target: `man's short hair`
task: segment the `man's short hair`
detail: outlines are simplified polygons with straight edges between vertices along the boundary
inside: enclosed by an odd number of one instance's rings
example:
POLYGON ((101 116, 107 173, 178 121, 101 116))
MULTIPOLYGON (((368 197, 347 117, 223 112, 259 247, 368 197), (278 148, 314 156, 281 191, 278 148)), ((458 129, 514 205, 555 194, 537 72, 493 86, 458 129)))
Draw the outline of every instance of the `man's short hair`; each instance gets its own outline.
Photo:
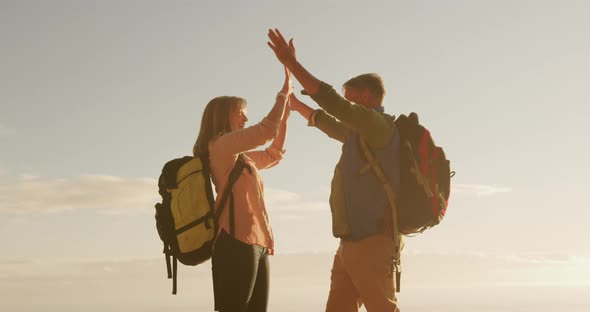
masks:
POLYGON ((374 73, 368 73, 366 74, 362 74, 358 76, 352 78, 345 82, 343 85, 344 88, 353 88, 359 90, 368 89, 374 97, 375 96, 381 103, 385 94, 385 89, 384 84, 382 78, 378 74, 374 73))

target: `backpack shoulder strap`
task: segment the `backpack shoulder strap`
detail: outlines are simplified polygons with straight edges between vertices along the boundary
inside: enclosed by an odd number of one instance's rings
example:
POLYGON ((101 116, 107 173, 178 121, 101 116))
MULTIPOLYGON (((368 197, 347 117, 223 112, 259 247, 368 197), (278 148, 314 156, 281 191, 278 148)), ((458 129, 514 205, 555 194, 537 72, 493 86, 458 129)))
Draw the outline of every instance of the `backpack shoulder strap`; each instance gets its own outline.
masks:
POLYGON ((215 220, 215 224, 218 224, 219 219, 226 203, 232 193, 232 188, 235 183, 239 178, 244 169, 247 169, 251 174, 252 168, 245 162, 244 155, 240 153, 232 170, 229 176, 229 180, 226 188, 223 192, 221 199, 220 205, 218 209, 214 215, 215 220))
POLYGON ((366 142, 363 138, 359 136, 359 138, 361 149, 366 160, 370 166, 373 172, 382 184, 383 188, 386 193, 391 209, 392 223, 393 236, 394 242, 394 246, 397 254, 393 254, 399 259, 400 242, 397 221, 396 195, 390 182, 387 178, 379 162, 370 149, 366 142))
POLYGON ((402 246, 401 237, 399 233, 397 219, 396 195, 390 182, 387 178, 379 162, 373 154, 365 140, 359 136, 360 145, 363 153, 372 170, 381 183, 387 196, 391 208, 392 226, 394 248, 394 252, 392 262, 393 269, 396 273, 396 291, 400 292, 401 268, 401 250, 402 246))
POLYGON ((206 183, 205 183, 207 199, 210 207, 210 211, 213 212, 214 206, 214 199, 212 187, 211 182, 211 171, 209 159, 209 152, 207 151, 200 155, 200 157, 201 161, 206 183))

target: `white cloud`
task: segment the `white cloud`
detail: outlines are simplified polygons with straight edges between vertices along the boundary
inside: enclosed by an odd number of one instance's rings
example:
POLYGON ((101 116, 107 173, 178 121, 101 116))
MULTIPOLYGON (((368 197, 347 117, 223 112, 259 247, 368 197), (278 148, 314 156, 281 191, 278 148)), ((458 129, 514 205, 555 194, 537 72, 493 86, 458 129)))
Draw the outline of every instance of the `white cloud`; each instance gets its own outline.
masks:
POLYGON ((271 204, 288 202, 292 202, 297 200, 301 197, 297 194, 289 191, 270 188, 266 188, 265 191, 265 203, 267 204, 271 204))
MULTIPOLYGON (((157 180, 150 178, 126 178, 103 175, 84 175, 74 179, 44 179, 34 174, 21 174, 18 181, 12 184, 0 184, 0 212, 21 213, 54 213, 82 209, 94 209, 106 214, 112 214, 152 212, 153 205, 162 199, 157 192, 157 180)), ((265 192, 265 200, 269 210, 288 214, 290 218, 297 218, 305 211, 329 211, 329 205, 327 201, 317 202, 302 200, 302 196, 291 191, 268 188, 265 192)))
POLYGON ((492 185, 470 184, 451 184, 451 193, 468 194, 474 194, 478 196, 489 196, 494 195, 500 193, 505 193, 512 192, 512 189, 507 187, 492 185))
POLYGON ((297 201, 273 205, 272 208, 275 211, 281 211, 295 213, 299 211, 303 212, 304 211, 308 212, 311 211, 330 211, 329 203, 326 199, 326 201, 297 201))
POLYGON ((516 264, 534 265, 547 264, 564 264, 570 262, 573 258, 567 255, 543 253, 537 254, 525 254, 511 255, 499 257, 499 259, 516 264))
POLYGON ((279 217, 281 220, 288 221, 296 221, 305 220, 305 216, 301 214, 281 214, 283 215, 279 215, 279 217))
POLYGON ((265 202, 269 210, 283 212, 287 213, 289 217, 296 218, 302 216, 296 212, 323 211, 329 211, 329 204, 327 200, 323 201, 317 201, 305 200, 300 195, 290 191, 267 188, 265 191, 265 202))
POLYGON ((101 212, 111 214, 146 212, 152 212, 152 207, 160 199, 157 190, 157 180, 149 178, 139 178, 131 179, 101 175, 85 175, 75 179, 62 179, 44 180, 34 175, 29 174, 21 176, 20 180, 12 184, 0 185, 0 211, 15 213, 47 213, 81 209, 95 209, 101 212))
POLYGON ((414 258, 414 256, 421 257, 426 256, 441 259, 456 259, 461 258, 466 259, 470 259, 469 262, 484 262, 489 264, 493 264, 494 267, 503 266, 517 266, 524 265, 528 266, 541 265, 559 265, 577 262, 586 262, 590 264, 590 258, 581 256, 571 256, 567 254, 557 253, 545 253, 541 252, 537 253, 500 254, 496 254, 480 252, 471 252, 467 251, 457 252, 427 252, 416 250, 410 250, 403 253, 414 258))
POLYGON ((20 175, 20 180, 26 181, 30 181, 35 180, 41 178, 37 175, 28 173, 24 173, 20 175))

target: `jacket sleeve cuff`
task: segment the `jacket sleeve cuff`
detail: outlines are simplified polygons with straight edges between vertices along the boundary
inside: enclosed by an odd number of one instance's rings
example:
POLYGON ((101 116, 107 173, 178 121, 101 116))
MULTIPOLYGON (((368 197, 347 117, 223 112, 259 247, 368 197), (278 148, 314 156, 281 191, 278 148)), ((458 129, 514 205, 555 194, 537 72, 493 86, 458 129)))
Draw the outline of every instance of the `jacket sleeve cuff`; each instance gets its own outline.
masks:
POLYGON ((286 150, 282 149, 282 150, 272 145, 265 150, 271 155, 271 157, 276 160, 281 160, 286 152, 286 150))
POLYGON ((322 81, 321 80, 318 90, 315 94, 311 94, 304 90, 300 92, 304 95, 310 96, 314 101, 317 101, 316 98, 320 98, 328 94, 333 88, 332 86, 322 81))
POLYGON ((318 90, 315 94, 308 94, 320 107, 329 112, 333 108, 334 104, 338 102, 341 97, 334 89, 331 85, 320 81, 320 86, 318 90))
POLYGON ((316 126, 316 118, 317 114, 322 110, 320 109, 316 109, 311 115, 308 120, 308 124, 307 125, 311 127, 316 126))

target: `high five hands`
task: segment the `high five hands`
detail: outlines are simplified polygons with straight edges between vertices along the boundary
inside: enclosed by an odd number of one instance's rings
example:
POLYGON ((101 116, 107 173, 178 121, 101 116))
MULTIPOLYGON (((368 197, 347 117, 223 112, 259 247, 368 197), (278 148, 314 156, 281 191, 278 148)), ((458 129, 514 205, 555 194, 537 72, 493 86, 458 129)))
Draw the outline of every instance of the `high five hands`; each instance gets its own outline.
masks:
MULTIPOLYGON (((293 39, 286 40, 278 29, 269 29, 268 34, 269 42, 267 42, 268 45, 273 51, 278 60, 288 69, 299 82, 308 94, 315 94, 318 90, 321 82, 305 69, 297 60, 296 55, 296 51, 294 46, 293 39)), ((308 121, 314 110, 302 102, 292 93, 289 95, 289 108, 300 113, 308 121)))
POLYGON ((285 66, 290 69, 290 68, 296 61, 296 57, 295 48, 293 43, 293 39, 291 38, 288 43, 278 29, 269 29, 268 36, 270 40, 267 44, 272 49, 276 56, 279 61, 285 66))

